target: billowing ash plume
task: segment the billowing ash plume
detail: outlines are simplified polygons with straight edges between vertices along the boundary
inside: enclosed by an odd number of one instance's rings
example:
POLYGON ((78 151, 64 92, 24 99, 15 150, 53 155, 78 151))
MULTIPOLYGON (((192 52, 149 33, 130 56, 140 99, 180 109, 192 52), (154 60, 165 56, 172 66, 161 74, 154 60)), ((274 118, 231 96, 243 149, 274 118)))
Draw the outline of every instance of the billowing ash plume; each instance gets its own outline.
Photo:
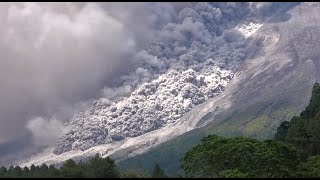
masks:
MULTIPOLYGON (((10 141, 25 136, 33 135, 34 144, 47 144, 52 141, 60 130, 60 126, 76 112, 87 107, 87 103, 100 96, 102 90, 105 96, 116 96, 107 88, 113 88, 114 80, 128 71, 136 59, 132 58, 156 32, 155 29, 172 21, 172 17, 175 17, 175 5, 167 3, 152 4, 148 3, 33 3, 0 3, 0 57, 0 81, 1 85, 0 98, 0 143, 10 141), (38 138, 42 132, 41 127, 51 126, 54 121, 55 125, 47 129, 49 137, 42 141, 38 138), (162 16, 160 10, 166 14, 162 16)), ((126 88, 122 88, 121 96, 125 94, 126 88)))
MULTIPOLYGON (((184 92, 198 92, 193 95, 203 98, 217 86, 210 74, 221 68, 222 72, 230 72, 241 64, 246 55, 243 48, 245 39, 238 31, 233 29, 236 25, 244 20, 251 21, 259 19, 260 10, 267 11, 270 4, 238 3, 0 3, 0 56, 0 81, 1 85, 0 98, 0 142, 10 141, 23 136, 31 136, 35 145, 47 145, 54 141, 56 135, 60 133, 64 122, 70 120, 72 116, 78 112, 87 110, 95 98, 106 97, 100 101, 116 103, 122 102, 142 85, 157 81, 158 76, 166 73, 170 70, 189 73, 191 77, 197 79, 188 81, 187 87, 181 87, 184 92), (211 89, 203 89, 203 76, 208 76, 211 89), (45 128, 48 132, 46 136, 41 135, 45 128), (211 69, 203 68, 207 65, 216 68, 211 69)), ((215 77, 220 79, 222 83, 227 82, 228 75, 215 77)), ((177 107, 177 110, 185 112, 188 108, 177 107)), ((149 85, 140 87, 148 87, 146 93, 152 90, 149 85)), ((95 143, 87 143, 89 148, 95 143)), ((108 130, 113 131, 108 124, 108 130)), ((224 88, 219 86, 220 90, 224 88)))
POLYGON ((75 149, 85 150, 96 145, 117 141, 130 137, 134 137, 165 126, 176 121, 193 107, 220 93, 232 77, 233 73, 242 63, 245 57, 245 36, 235 28, 238 24, 254 21, 259 21, 257 10, 269 4, 255 5, 251 3, 192 3, 190 6, 183 8, 171 22, 164 25, 156 34, 153 40, 149 42, 145 50, 141 50, 132 57, 135 63, 127 75, 121 76, 116 83, 121 85, 113 88, 105 87, 103 91, 104 97, 94 102, 91 108, 74 116, 57 143, 54 153, 58 154, 75 149))
POLYGON ((122 77, 125 85, 129 84, 133 87, 140 83, 139 79, 143 81, 151 80, 153 75, 166 72, 166 70, 174 64, 181 63, 180 67, 184 67, 214 57, 216 63, 223 65, 230 59, 230 61, 236 60, 240 62, 245 56, 240 48, 244 46, 244 38, 239 31, 233 29, 243 18, 248 16, 250 12, 250 3, 195 3, 188 7, 182 9, 177 15, 174 21, 166 24, 149 43, 146 49, 136 54, 135 57, 139 63, 135 64, 134 72, 127 76, 122 77))

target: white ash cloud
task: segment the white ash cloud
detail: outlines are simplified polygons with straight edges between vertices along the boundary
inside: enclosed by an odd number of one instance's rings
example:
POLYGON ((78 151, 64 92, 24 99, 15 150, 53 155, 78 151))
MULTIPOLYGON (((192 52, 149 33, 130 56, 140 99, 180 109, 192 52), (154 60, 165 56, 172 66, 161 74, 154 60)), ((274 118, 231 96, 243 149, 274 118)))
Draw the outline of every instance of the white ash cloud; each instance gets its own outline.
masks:
POLYGON ((63 123, 53 117, 53 118, 46 120, 41 117, 36 117, 28 122, 26 127, 31 131, 33 136, 32 136, 34 144, 37 145, 49 145, 55 142, 56 141, 56 137, 62 133, 64 128, 63 123))

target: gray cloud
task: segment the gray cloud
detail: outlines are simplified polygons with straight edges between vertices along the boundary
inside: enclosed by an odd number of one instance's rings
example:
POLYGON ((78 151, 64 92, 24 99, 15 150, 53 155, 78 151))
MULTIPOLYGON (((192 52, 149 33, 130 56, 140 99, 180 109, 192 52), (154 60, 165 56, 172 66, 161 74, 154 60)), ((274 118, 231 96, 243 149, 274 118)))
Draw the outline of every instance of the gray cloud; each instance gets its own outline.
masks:
POLYGON ((16 140, 23 136, 30 136, 35 145, 45 145, 52 142, 60 130, 61 124, 69 120, 75 113, 87 108, 96 99, 100 97, 113 98, 120 96, 127 96, 139 83, 148 81, 153 75, 165 72, 171 65, 177 62, 181 63, 194 64, 193 68, 197 67, 198 62, 211 58, 218 64, 239 64, 245 57, 243 46, 243 38, 238 32, 230 30, 244 17, 253 16, 272 7, 267 4, 233 3, 106 3, 33 3, 0 3, 0 71, 0 143, 16 140), (44 137, 42 129, 47 129, 48 132, 44 137), (51 125, 57 128, 48 129, 51 125))
MULTIPOLYGON (((79 108, 81 102, 93 102, 89 100, 99 97, 101 89, 113 88, 114 82, 118 80, 120 75, 128 71, 136 59, 132 57, 158 32, 154 30, 167 23, 173 21, 176 13, 175 9, 184 4, 172 5, 168 3, 160 3, 154 4, 148 3, 30 3, 1 3, 0 10, 0 58, 0 82, 1 86, 0 97, 0 143, 13 140, 26 135, 31 131, 37 144, 41 144, 39 139, 41 132, 35 131, 39 127, 46 127, 52 123, 52 118, 56 117, 57 121, 66 122, 79 108), (35 119, 32 117, 40 117, 35 119)), ((56 132, 50 135, 55 136, 56 132)))

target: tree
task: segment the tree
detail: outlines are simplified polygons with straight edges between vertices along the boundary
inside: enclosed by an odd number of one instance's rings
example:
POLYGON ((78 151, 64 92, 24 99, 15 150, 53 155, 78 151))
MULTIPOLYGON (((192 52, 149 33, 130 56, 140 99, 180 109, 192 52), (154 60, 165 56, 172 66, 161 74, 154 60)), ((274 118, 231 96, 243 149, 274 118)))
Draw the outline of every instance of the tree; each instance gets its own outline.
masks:
POLYGON ((306 162, 301 163, 298 167, 298 175, 299 177, 312 178, 319 178, 320 176, 320 156, 318 155, 316 156, 312 156, 308 158, 306 162))
POLYGON ((289 142, 300 144, 301 144, 303 148, 305 144, 306 143, 310 142, 310 138, 312 137, 311 133, 308 129, 309 125, 309 121, 298 117, 294 117, 290 122, 286 138, 285 140, 289 142))
POLYGON ((60 167, 62 177, 68 177, 79 178, 84 177, 83 171, 80 167, 80 166, 77 165, 76 162, 71 159, 70 159, 66 161, 61 168, 60 167))
POLYGON ((3 166, 1 166, 0 169, 0 177, 5 177, 7 172, 7 168, 3 166))
POLYGON ((319 136, 320 130, 320 87, 317 83, 313 86, 312 95, 309 104, 305 109, 305 110, 301 112, 299 117, 294 115, 290 122, 282 122, 278 128, 276 133, 274 139, 279 140, 296 145, 303 154, 303 157, 306 158, 311 155, 315 155, 320 154, 320 134, 319 136))
POLYGON ((49 169, 47 165, 46 164, 42 164, 39 169, 39 177, 48 177, 49 173, 48 175, 48 169, 49 169))
POLYGON ((52 165, 50 165, 48 169, 48 176, 51 177, 59 177, 60 175, 60 171, 57 169, 52 165))
POLYGON ((166 177, 166 176, 163 169, 162 170, 157 162, 154 167, 154 169, 152 175, 153 178, 161 178, 166 177))
POLYGON ((29 168, 25 166, 23 169, 23 177, 29 177, 30 173, 30 172, 29 168))
POLYGON ((8 169, 7 174, 7 176, 12 177, 16 176, 15 175, 14 170, 14 166, 11 165, 8 169))
MULTIPOLYGON (((80 178, 88 177, 103 178, 103 177, 110 178, 116 178, 120 176, 116 168, 114 161, 108 157, 106 158, 100 158, 98 154, 87 162, 81 161, 77 164, 74 160, 70 159, 64 162, 60 169, 56 169, 52 164, 48 167, 45 163, 40 166, 31 165, 30 169, 26 167, 22 168, 19 166, 10 166, 7 170, 4 166, 0 167, 0 177, 10 177, 14 178, 21 177, 46 178, 51 177, 49 178, 55 177, 55 178, 59 177, 80 178)), ((144 171, 140 171, 137 177, 149 177, 144 171)))
POLYGON ((23 174, 22 168, 19 166, 15 166, 14 169, 14 174, 13 172, 14 176, 15 177, 21 177, 23 174))
POLYGON ((294 176, 297 167, 300 161, 300 155, 297 149, 293 145, 285 144, 285 143, 272 140, 262 141, 243 137, 229 138, 225 138, 214 135, 210 135, 207 137, 203 138, 201 143, 188 151, 181 160, 181 166, 187 176, 192 177, 218 177, 241 176, 247 175, 250 177, 290 177, 294 176))
POLYGON ((278 140, 280 140, 284 141, 287 134, 287 132, 289 128, 289 122, 287 121, 283 121, 277 129, 277 131, 275 135, 275 139, 278 140))
POLYGON ((30 177, 34 177, 34 176, 36 172, 35 173, 36 169, 36 168, 34 164, 33 163, 30 167, 30 177))
POLYGON ((117 171, 116 166, 114 162, 111 158, 108 157, 104 158, 100 158, 98 153, 92 159, 90 159, 85 167, 86 177, 101 178, 116 178, 120 176, 119 172, 117 171))
POLYGON ((242 172, 237 169, 234 170, 228 170, 222 171, 219 175, 221 176, 219 177, 228 178, 251 178, 255 176, 252 174, 242 172))

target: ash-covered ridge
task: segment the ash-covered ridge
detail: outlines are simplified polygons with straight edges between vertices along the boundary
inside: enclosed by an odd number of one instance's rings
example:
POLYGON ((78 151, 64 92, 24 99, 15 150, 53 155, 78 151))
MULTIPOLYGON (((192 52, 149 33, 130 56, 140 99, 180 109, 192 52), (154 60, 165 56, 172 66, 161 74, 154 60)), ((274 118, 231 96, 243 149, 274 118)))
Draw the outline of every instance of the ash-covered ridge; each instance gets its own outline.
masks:
POLYGON ((239 68, 246 56, 245 46, 246 36, 237 29, 237 25, 246 22, 252 22, 253 13, 250 7, 250 3, 194 3, 189 7, 182 9, 176 18, 175 22, 168 24, 162 28, 155 40, 151 42, 146 49, 138 53, 136 57, 140 62, 133 67, 131 73, 120 78, 122 86, 115 88, 106 88, 106 96, 94 102, 90 109, 75 116, 66 125, 64 133, 58 140, 53 154, 60 154, 72 150, 85 150, 98 145, 122 140, 129 137, 135 137, 154 130, 165 127, 169 124, 175 122, 194 107, 221 93, 232 78, 235 71, 239 68), (112 91, 116 92, 110 95, 112 91), (118 97, 120 95, 125 97, 118 97))

